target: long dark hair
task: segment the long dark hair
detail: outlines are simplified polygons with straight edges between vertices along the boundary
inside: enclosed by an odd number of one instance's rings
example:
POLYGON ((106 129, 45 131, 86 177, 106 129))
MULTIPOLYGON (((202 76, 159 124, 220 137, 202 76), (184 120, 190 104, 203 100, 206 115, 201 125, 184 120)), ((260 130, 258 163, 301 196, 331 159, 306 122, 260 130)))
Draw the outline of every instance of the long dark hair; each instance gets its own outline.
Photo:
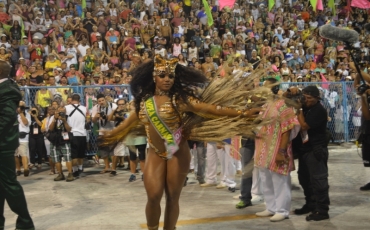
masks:
MULTIPOLYGON (((178 99, 183 100, 186 104, 188 96, 199 98, 194 91, 197 87, 202 87, 208 80, 203 74, 203 73, 193 68, 183 66, 178 64, 175 69, 175 77, 174 83, 169 93, 169 97, 171 98, 174 96, 178 99)), ((153 96, 155 91, 155 84, 153 79, 154 62, 152 58, 150 61, 147 61, 141 64, 130 73, 133 77, 130 84, 132 94, 135 99, 135 109, 138 114, 140 107, 140 103, 145 100, 149 97, 153 96)))

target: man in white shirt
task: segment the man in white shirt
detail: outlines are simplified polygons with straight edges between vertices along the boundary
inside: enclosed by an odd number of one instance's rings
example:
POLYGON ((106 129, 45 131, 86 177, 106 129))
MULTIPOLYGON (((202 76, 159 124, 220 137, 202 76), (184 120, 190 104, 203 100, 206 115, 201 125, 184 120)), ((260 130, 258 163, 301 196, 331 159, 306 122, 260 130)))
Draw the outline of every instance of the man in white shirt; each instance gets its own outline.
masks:
POLYGON ((301 15, 299 14, 298 13, 297 20, 297 30, 300 32, 304 30, 305 21, 303 20, 301 15))
POLYGON ((87 41, 88 40, 84 39, 81 41, 81 45, 80 43, 77 48, 78 52, 82 58, 83 57, 86 55, 86 50, 90 48, 90 47, 91 46, 87 45, 87 41))
MULTIPOLYGON (((108 121, 108 118, 111 113, 117 108, 117 105, 106 101, 105 97, 102 93, 97 96, 98 104, 93 107, 92 112, 92 120, 94 123, 98 123, 100 131, 112 130, 114 127, 114 122, 112 121, 108 121)), ((105 169, 100 173, 107 173, 111 171, 109 164, 109 156, 113 156, 113 149, 109 146, 105 146, 103 147, 99 147, 99 149, 100 157, 104 159, 105 167, 105 169)), ((103 135, 103 133, 104 132, 99 132, 99 135, 103 135)))
POLYGON ((30 114, 25 111, 26 110, 25 106, 25 102, 21 101, 20 102, 17 111, 18 114, 17 119, 19 123, 18 125, 19 129, 19 146, 16 151, 15 153, 15 157, 17 176, 20 176, 21 174, 20 157, 24 168, 24 175, 26 178, 29 174, 28 163, 28 138, 28 134, 30 131, 29 125, 31 124, 31 118, 30 114))
POLYGON ((72 94, 72 103, 66 106, 66 114, 68 117, 67 121, 69 125, 72 129, 71 131, 73 135, 72 139, 70 140, 71 148, 71 154, 73 169, 73 176, 76 177, 83 171, 83 160, 85 157, 87 141, 86 137, 87 133, 85 128, 86 120, 86 111, 87 111, 85 106, 80 105, 80 94, 72 94))
POLYGON ((70 65, 74 64, 76 65, 78 61, 77 60, 77 49, 74 47, 72 42, 69 42, 68 47, 65 52, 66 52, 66 54, 67 58, 68 58, 66 62, 67 63, 67 67, 68 69, 70 65))

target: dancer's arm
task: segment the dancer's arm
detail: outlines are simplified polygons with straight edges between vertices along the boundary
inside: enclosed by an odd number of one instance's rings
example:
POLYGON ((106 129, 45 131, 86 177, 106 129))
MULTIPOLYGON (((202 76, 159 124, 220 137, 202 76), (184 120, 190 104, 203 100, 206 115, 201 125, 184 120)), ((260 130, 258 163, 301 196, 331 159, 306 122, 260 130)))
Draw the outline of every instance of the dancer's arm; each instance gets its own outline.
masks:
POLYGON ((121 124, 112 130, 110 131, 104 131, 103 139, 104 137, 104 139, 113 137, 118 135, 123 132, 126 132, 126 128, 127 130, 131 125, 136 123, 139 119, 136 112, 131 112, 128 118, 124 120, 121 124))
POLYGON ((237 110, 225 107, 218 106, 204 103, 201 102, 197 103, 191 101, 185 105, 185 111, 189 111, 191 112, 198 113, 209 114, 217 116, 224 116, 235 117, 240 116, 248 118, 252 118, 256 116, 260 112, 262 111, 262 108, 254 108, 247 110, 237 110))

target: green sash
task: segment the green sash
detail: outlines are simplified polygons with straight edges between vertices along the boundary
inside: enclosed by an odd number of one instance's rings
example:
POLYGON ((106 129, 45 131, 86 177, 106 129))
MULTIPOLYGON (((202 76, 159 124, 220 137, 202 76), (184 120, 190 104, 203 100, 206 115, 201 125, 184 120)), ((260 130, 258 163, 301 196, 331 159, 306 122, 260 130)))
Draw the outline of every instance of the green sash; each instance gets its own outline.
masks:
POLYGON ((156 104, 154 100, 154 96, 145 101, 145 104, 146 112, 148 116, 151 123, 161 138, 165 140, 165 145, 168 155, 167 153, 167 158, 170 159, 175 152, 179 150, 179 144, 181 141, 182 135, 182 129, 180 128, 175 132, 173 133, 157 114, 157 108, 156 104))

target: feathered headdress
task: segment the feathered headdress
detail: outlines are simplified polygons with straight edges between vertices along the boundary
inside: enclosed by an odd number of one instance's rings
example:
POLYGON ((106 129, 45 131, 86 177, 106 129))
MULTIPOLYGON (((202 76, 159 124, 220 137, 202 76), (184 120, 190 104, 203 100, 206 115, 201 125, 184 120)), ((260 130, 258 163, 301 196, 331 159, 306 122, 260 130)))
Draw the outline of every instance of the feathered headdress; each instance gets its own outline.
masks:
POLYGON ((177 58, 173 58, 168 60, 164 59, 161 55, 157 54, 154 59, 154 70, 153 74, 155 75, 170 74, 174 74, 176 66, 177 66, 178 60, 177 58))

